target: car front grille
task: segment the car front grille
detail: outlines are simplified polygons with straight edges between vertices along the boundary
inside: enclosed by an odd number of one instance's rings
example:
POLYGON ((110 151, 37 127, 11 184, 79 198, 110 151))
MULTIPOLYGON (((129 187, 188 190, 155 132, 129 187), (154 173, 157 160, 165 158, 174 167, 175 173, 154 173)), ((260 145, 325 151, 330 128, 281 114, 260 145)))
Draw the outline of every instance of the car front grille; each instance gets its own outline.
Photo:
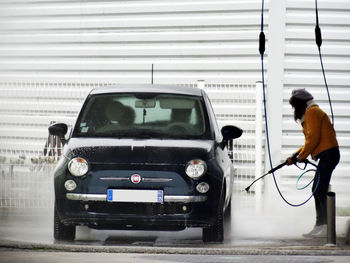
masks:
POLYGON ((120 203, 98 202, 88 202, 88 212, 99 213, 103 213, 113 215, 129 215, 152 216, 160 215, 179 214, 185 214, 191 212, 191 204, 171 203, 158 204, 150 203, 120 203))

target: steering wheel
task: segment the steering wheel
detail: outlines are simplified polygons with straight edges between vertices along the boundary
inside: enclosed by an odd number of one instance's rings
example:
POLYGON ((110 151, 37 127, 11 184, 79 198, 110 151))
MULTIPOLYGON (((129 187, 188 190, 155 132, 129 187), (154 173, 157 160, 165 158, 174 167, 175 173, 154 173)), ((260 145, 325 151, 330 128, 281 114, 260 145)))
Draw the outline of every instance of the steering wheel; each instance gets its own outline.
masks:
POLYGON ((179 122, 175 122, 173 123, 172 123, 167 126, 167 130, 171 132, 172 133, 178 134, 183 133, 187 133, 188 131, 188 127, 186 123, 179 122))

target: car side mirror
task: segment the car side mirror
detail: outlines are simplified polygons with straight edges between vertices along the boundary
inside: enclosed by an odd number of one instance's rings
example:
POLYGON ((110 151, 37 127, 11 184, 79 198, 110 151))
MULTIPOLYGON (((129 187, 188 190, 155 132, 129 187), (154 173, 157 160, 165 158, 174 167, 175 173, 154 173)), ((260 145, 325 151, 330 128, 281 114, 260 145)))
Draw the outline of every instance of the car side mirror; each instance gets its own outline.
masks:
POLYGON ((68 130, 68 126, 64 123, 55 123, 51 125, 50 125, 48 129, 50 135, 58 136, 64 146, 65 142, 66 144, 65 134, 66 134, 68 130))
POLYGON ((223 137, 223 141, 220 143, 220 147, 223 149, 225 148, 229 140, 235 139, 240 137, 242 135, 243 131, 243 130, 235 126, 229 125, 222 127, 221 132, 223 137))

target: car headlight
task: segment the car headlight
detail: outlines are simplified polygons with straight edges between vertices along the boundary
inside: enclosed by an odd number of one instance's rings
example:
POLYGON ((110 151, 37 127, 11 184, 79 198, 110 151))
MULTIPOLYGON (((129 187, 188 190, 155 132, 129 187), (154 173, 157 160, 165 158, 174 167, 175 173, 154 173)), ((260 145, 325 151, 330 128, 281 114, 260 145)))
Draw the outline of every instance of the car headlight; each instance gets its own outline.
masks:
POLYGON ((68 169, 72 175, 77 176, 81 176, 85 175, 88 171, 88 164, 86 160, 82 158, 78 157, 74 158, 68 163, 68 169))
POLYGON ((205 162, 201 160, 197 159, 193 160, 191 160, 191 161, 187 163, 185 171, 188 176, 193 179, 198 179, 203 175, 205 174, 207 167, 205 162))

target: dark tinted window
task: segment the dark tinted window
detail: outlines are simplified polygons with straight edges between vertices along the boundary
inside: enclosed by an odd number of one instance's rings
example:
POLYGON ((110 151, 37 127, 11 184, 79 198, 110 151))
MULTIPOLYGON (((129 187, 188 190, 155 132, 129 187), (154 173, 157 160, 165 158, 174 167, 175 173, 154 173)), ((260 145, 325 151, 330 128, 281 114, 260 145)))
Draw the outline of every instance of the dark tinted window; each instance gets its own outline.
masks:
POLYGON ((90 97, 80 115, 74 131, 73 136, 96 137, 138 137, 185 138, 203 138, 207 137, 207 119, 201 97, 166 94, 103 94, 90 97))

